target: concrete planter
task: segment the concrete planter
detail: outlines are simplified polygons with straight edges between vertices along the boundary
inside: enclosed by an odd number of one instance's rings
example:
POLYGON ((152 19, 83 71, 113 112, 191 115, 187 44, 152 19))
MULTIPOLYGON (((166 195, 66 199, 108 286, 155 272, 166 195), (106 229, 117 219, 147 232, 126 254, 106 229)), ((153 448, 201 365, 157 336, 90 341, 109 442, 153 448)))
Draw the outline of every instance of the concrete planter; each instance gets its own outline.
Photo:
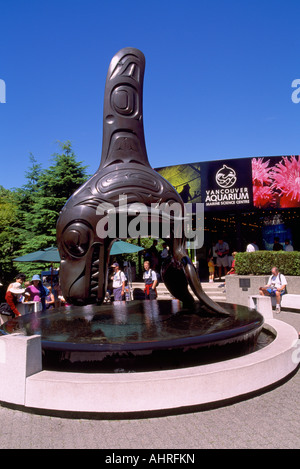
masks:
MULTIPOLYGON (((240 304, 245 306, 249 305, 248 299, 250 295, 255 295, 259 294, 259 287, 266 285, 270 275, 254 276, 256 275, 227 275, 226 278, 226 298, 227 302, 232 303, 240 304)), ((287 280, 287 289, 289 294, 300 294, 300 276, 285 276, 287 280)))

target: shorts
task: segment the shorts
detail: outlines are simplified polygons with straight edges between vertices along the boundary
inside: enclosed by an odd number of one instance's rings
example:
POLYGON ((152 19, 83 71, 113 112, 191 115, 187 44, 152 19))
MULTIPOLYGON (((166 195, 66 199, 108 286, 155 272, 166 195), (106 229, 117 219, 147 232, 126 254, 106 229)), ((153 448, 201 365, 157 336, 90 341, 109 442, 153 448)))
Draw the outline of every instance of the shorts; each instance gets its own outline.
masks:
POLYGON ((122 292, 122 287, 117 287, 119 288, 114 288, 113 291, 114 297, 114 301, 122 301, 123 297, 122 292))
POLYGON ((145 292, 145 300, 155 300, 157 296, 157 294, 156 289, 152 289, 152 284, 147 284, 149 285, 145 285, 144 294, 145 292))
POLYGON ((217 257, 217 266, 219 267, 223 266, 224 267, 228 267, 228 257, 227 255, 223 257, 217 257))
MULTIPOLYGON (((276 296, 276 293, 277 289, 275 288, 267 288, 267 292, 271 295, 269 296, 276 296)), ((285 289, 281 291, 280 294, 281 296, 285 293, 285 289)))

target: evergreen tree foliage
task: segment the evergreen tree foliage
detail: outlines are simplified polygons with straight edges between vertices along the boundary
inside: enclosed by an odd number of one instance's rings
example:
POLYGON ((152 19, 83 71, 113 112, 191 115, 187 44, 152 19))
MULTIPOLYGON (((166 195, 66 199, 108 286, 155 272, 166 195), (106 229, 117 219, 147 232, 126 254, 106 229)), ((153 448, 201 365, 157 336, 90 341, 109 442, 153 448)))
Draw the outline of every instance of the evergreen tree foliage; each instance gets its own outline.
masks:
POLYGON ((15 193, 0 186, 0 281, 5 285, 5 279, 13 269, 12 260, 15 251, 18 247, 18 241, 15 235, 15 230, 17 223, 17 199, 15 193))
POLYGON ((38 199, 39 187, 39 179, 42 172, 42 167, 31 153, 29 157, 30 161, 30 165, 28 169, 25 173, 27 183, 20 188, 16 188, 17 208, 17 219, 18 221, 16 229, 16 233, 20 246, 17 255, 22 255, 27 253, 26 249, 26 245, 28 238, 31 238, 32 230, 32 213, 34 213, 36 200, 38 199))
POLYGON ((48 267, 42 264, 28 263, 13 263, 12 259, 56 244, 56 225, 59 213, 70 196, 87 180, 86 167, 76 160, 76 156, 72 148, 71 142, 59 142, 60 152, 53 154, 52 163, 47 169, 43 169, 34 156, 30 154, 29 158, 30 162, 25 174, 27 182, 21 188, 17 188, 12 191, 0 187, 0 281, 4 284, 8 284, 13 279, 16 272, 24 272, 30 278, 33 273, 38 273, 48 267))
POLYGON ((31 230, 35 235, 26 241, 26 251, 29 252, 56 244, 56 223, 61 210, 68 199, 87 179, 86 171, 86 167, 77 161, 70 142, 60 143, 62 153, 56 153, 53 157, 53 164, 47 169, 41 172, 37 181, 37 190, 33 196, 34 202, 30 216, 30 226, 31 230))

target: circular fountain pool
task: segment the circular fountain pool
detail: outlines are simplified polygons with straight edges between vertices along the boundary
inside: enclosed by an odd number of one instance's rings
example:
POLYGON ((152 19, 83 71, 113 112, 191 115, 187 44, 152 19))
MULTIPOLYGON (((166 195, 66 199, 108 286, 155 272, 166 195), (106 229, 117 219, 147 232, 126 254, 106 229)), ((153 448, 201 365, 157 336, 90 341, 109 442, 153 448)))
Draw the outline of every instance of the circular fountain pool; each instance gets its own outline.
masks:
POLYGON ((215 404, 234 399, 240 399, 274 385, 294 372, 298 365, 294 360, 297 331, 283 322, 269 317, 265 324, 261 315, 243 306, 223 304, 229 315, 225 317, 212 315, 196 304, 194 311, 185 311, 179 302, 165 300, 154 302, 131 302, 127 304, 79 307, 73 307, 25 316, 8 322, 2 328, 1 346, 5 378, 0 384, 2 400, 29 408, 49 412, 95 413, 99 415, 126 415, 139 412, 170 412, 176 409, 190 409, 194 406, 215 404), (16 379, 10 372, 14 366, 19 377, 18 396, 13 396, 11 390, 16 379))
POLYGON ((222 304, 229 316, 212 314, 198 303, 186 310, 178 300, 159 300, 157 301, 135 301, 105 305, 71 306, 45 312, 29 314, 7 322, 2 328, 3 333, 20 332, 27 336, 41 334, 44 368, 83 371, 113 372, 148 371, 179 368, 215 362, 252 352, 257 346, 257 342, 268 344, 271 339, 267 333, 262 333, 263 317, 256 311, 240 305, 222 304))

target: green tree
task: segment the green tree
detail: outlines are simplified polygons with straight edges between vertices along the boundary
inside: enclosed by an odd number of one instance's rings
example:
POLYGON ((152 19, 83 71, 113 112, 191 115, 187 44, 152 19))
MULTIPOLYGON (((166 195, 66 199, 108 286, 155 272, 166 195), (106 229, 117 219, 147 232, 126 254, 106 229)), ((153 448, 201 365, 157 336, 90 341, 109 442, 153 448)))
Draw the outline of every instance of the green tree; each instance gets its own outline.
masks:
MULTIPOLYGON (((75 153, 73 152, 71 143, 68 141, 64 143, 59 143, 62 152, 53 155, 53 164, 48 168, 43 170, 34 157, 30 155, 31 164, 28 171, 26 172, 27 184, 17 191, 19 199, 19 217, 20 223, 18 227, 19 251, 14 255, 17 257, 52 245, 56 245, 56 224, 60 211, 68 199, 87 179, 86 168, 82 163, 77 161, 75 153)), ((43 270, 47 266, 40 264, 25 264, 17 263, 18 270, 22 270, 28 276, 43 270)))
MULTIPOLYGON (((35 206, 39 196, 39 192, 40 188, 39 179, 42 173, 42 165, 38 163, 33 154, 30 154, 28 170, 24 172, 27 182, 20 188, 15 189, 15 191, 17 202, 17 219, 14 230, 14 235, 17 241, 13 258, 15 258, 36 250, 31 244, 34 240, 34 233, 32 227, 32 221, 35 211, 35 206)), ((25 263, 14 263, 14 270, 24 273, 27 277, 29 279, 32 274, 41 271, 43 267, 39 264, 25 263)))
POLYGON ((41 164, 39 164, 34 156, 31 154, 29 155, 30 165, 25 174, 27 183, 20 188, 16 188, 17 208, 17 218, 18 222, 16 228, 16 233, 20 246, 18 255, 26 254, 26 244, 28 237, 31 238, 32 234, 32 215, 35 210, 35 205, 39 195, 39 179, 42 173, 42 169, 41 164))
POLYGON ((49 168, 39 172, 39 168, 35 167, 31 168, 36 170, 37 179, 33 179, 33 183, 31 187, 32 207, 25 216, 25 226, 26 230, 30 229, 32 235, 25 240, 24 249, 27 253, 56 244, 56 224, 60 212, 67 200, 87 179, 86 168, 82 163, 77 161, 70 142, 60 143, 62 153, 56 153, 53 157, 53 163, 49 168))
MULTIPOLYGON (((3 291, 7 283, 9 283, 8 277, 13 269, 13 264, 12 260, 14 256, 14 252, 18 247, 18 241, 14 231, 17 224, 17 198, 15 192, 4 188, 0 185, 0 281, 4 284, 3 291)), ((4 298, 2 294, 0 298, 4 298)))

